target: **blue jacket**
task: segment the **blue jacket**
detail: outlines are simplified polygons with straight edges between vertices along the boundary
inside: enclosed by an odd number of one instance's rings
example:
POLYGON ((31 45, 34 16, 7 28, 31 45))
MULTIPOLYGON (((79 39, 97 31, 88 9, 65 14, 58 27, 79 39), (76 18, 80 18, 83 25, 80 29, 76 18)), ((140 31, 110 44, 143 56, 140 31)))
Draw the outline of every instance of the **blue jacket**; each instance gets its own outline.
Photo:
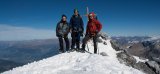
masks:
POLYGON ((61 22, 58 22, 56 29, 56 36, 59 37, 63 37, 64 35, 68 35, 68 34, 70 30, 69 23, 68 22, 64 22, 60 21, 61 22))
POLYGON ((70 20, 70 30, 71 28, 72 32, 76 32, 83 33, 84 29, 84 24, 82 19, 80 15, 77 16, 73 15, 70 20))

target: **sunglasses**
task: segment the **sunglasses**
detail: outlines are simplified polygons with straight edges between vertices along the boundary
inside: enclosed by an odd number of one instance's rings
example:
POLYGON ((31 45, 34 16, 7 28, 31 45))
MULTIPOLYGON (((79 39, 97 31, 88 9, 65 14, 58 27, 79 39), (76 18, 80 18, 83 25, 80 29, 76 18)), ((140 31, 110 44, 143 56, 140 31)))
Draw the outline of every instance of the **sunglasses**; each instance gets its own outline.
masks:
POLYGON ((94 16, 89 16, 91 18, 94 16))

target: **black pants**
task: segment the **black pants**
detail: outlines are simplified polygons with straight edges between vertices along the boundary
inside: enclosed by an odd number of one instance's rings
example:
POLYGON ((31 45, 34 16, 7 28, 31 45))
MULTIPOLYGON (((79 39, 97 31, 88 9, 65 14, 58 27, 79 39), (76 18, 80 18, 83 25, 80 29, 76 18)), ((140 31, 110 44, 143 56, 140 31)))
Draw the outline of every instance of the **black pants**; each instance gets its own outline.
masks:
POLYGON ((72 43, 71 47, 73 50, 76 44, 76 48, 79 49, 80 49, 80 33, 78 32, 73 32, 71 35, 72 39, 72 43))
POLYGON ((59 43, 60 49, 58 49, 62 52, 64 52, 64 48, 63 41, 63 38, 66 44, 66 51, 68 51, 70 46, 68 37, 67 36, 65 37, 59 37, 58 40, 59 38, 59 43))
POLYGON ((94 48, 94 53, 97 53, 97 35, 95 36, 86 35, 84 39, 83 40, 82 49, 85 50, 85 48, 86 44, 89 39, 93 38, 94 48))

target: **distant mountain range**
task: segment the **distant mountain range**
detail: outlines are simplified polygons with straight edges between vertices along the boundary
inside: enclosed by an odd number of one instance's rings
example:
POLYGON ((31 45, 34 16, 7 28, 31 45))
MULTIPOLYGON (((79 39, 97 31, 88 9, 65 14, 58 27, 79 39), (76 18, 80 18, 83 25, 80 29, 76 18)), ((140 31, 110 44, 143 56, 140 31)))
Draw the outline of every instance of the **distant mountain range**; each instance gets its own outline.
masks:
POLYGON ((17 63, 12 61, 4 60, 0 59, 0 72, 2 72, 8 70, 9 70, 16 67, 24 65, 21 63, 17 63))
POLYGON ((145 58, 150 60, 153 61, 157 62, 159 65, 160 67, 160 54, 159 56, 160 52, 160 37, 149 37, 145 36, 147 37, 143 36, 145 37, 112 37, 112 40, 114 40, 119 49, 126 51, 128 54, 140 57, 141 58, 145 58))
POLYGON ((14 67, 21 65, 23 65, 31 62, 40 60, 44 58, 50 57, 54 55, 58 54, 58 50, 57 49, 59 48, 58 41, 57 39, 47 39, 43 40, 36 40, 20 41, 0 41, 0 60, 1 58, 0 63, 0 72, 2 72, 13 68, 14 67), (5 64, 2 63, 7 63, 5 64))

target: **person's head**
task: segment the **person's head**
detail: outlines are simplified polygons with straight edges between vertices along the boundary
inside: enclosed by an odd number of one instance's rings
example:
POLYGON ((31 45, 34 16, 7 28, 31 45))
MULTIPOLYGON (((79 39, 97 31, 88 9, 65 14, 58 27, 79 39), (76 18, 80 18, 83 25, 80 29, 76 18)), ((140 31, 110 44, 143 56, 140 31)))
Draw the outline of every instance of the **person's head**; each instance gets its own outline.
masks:
POLYGON ((74 9, 74 15, 78 16, 79 12, 78 9, 74 9))
POLYGON ((64 23, 67 19, 67 16, 63 14, 62 17, 62 21, 64 21, 64 23))
POLYGON ((91 20, 94 19, 95 15, 94 12, 90 12, 92 13, 89 13, 88 17, 90 21, 91 20))

